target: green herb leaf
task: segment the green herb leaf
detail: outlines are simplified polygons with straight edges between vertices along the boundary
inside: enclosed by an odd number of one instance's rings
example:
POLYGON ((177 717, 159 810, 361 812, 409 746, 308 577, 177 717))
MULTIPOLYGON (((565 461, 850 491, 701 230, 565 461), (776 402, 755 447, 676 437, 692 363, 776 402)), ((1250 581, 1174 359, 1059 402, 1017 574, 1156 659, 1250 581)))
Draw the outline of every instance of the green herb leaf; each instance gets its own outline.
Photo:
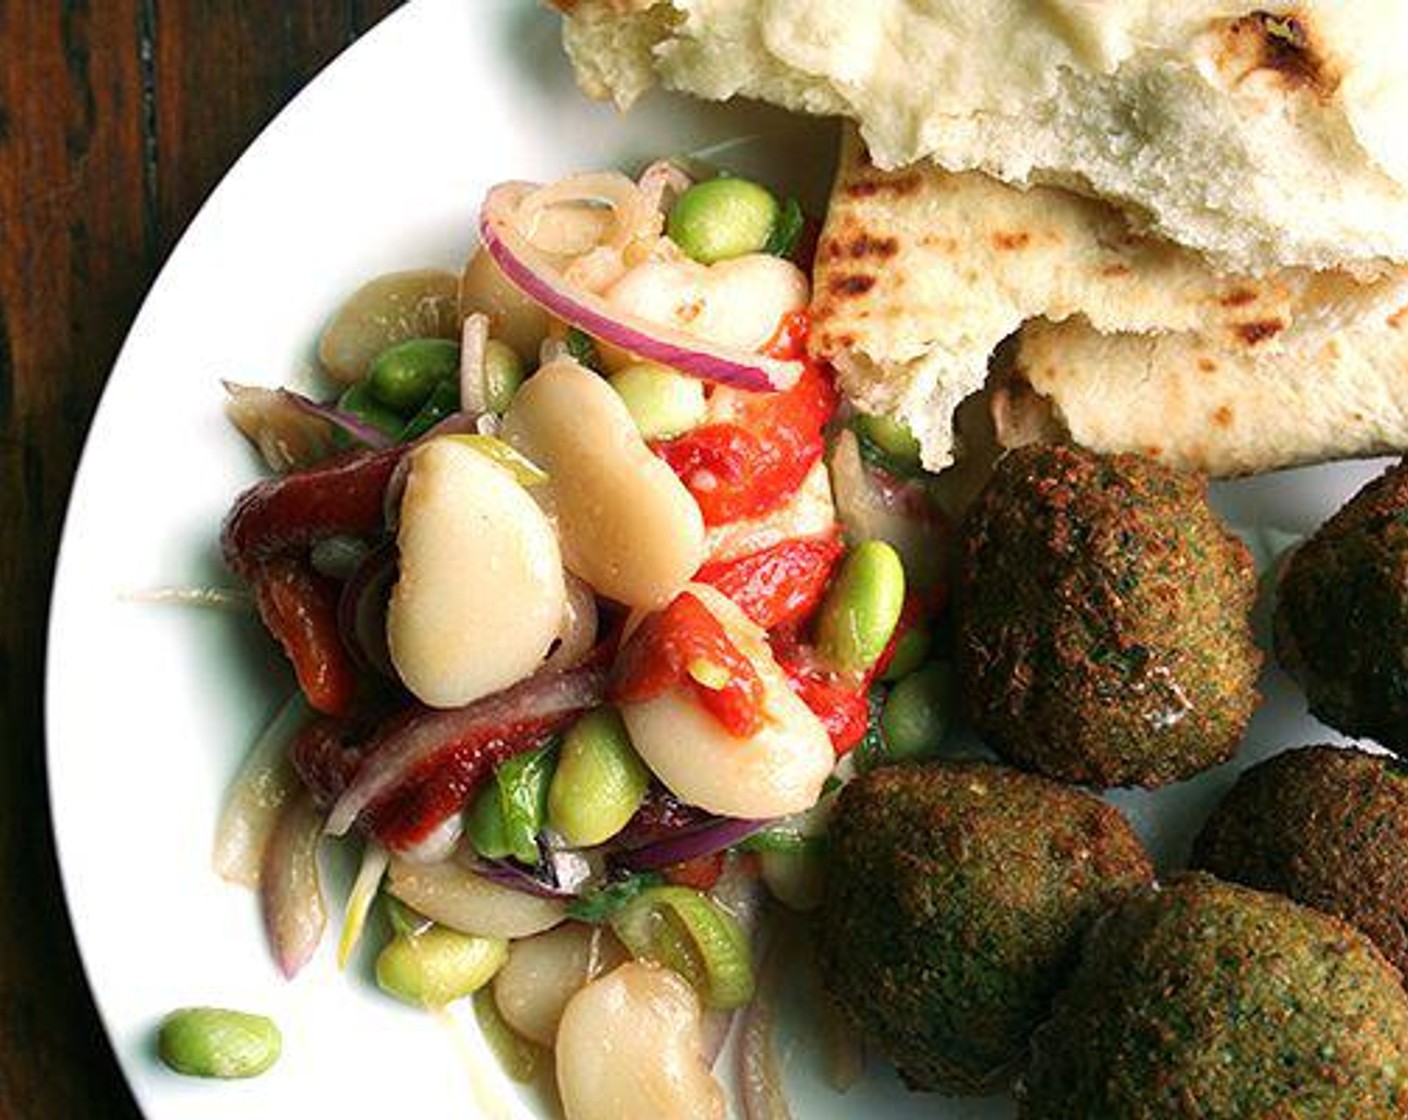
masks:
POLYGON ((570 327, 565 337, 565 345, 569 355, 577 362, 585 367, 597 372, 601 372, 601 361, 594 339, 576 327, 570 327))
POLYGON ((520 862, 530 865, 537 864, 539 857, 537 837, 546 822, 549 789, 555 766, 555 742, 514 757, 500 765, 495 775, 503 821, 503 836, 510 853, 520 862))
POLYGON ((604 923, 647 890, 665 883, 662 875, 654 872, 642 872, 593 890, 570 902, 567 907, 568 916, 577 920, 597 924, 604 923))
POLYGON ((801 207, 795 198, 788 198, 783 204, 764 249, 764 253, 789 259, 796 250, 805 226, 805 217, 801 207))

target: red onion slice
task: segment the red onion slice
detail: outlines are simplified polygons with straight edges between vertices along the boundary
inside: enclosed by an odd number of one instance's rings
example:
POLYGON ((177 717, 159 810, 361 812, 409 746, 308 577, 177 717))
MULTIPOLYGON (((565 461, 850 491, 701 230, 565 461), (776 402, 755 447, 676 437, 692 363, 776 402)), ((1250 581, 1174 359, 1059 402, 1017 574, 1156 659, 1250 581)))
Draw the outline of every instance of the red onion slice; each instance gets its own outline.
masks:
POLYGON ((576 892, 554 886, 527 868, 506 860, 480 859, 467 864, 475 874, 491 882, 541 898, 566 900, 576 896, 576 892))
POLYGON ((334 835, 344 835, 366 808, 410 778, 447 743, 462 740, 481 730, 541 720, 597 704, 605 697, 606 671, 598 666, 553 674, 538 674, 505 691, 456 710, 427 709, 405 723, 398 722, 368 746, 365 761, 328 816, 327 831, 334 835))
POLYGON ((326 421, 366 447, 373 450, 381 450, 391 446, 396 442, 383 431, 358 417, 335 406, 321 403, 287 389, 278 389, 279 393, 297 408, 309 415, 326 421))
POLYGON ((730 818, 715 818, 702 825, 640 848, 621 853, 617 858, 618 862, 634 870, 654 870, 712 855, 731 847, 769 825, 771 821, 730 818))
POLYGON ((476 312, 466 316, 462 329, 460 369, 459 373, 460 403, 462 410, 476 415, 489 412, 485 371, 485 357, 490 325, 488 315, 476 312))
POLYGON ((287 748, 300 728, 313 715, 299 691, 282 706, 252 747, 231 788, 219 823, 213 857, 214 868, 222 878, 253 888, 259 887, 264 854, 283 808, 299 791, 299 780, 288 760, 287 748))
POLYGON ((323 829, 322 817, 311 794, 304 792, 285 806, 267 846, 262 866, 260 896, 265 925, 277 963, 286 977, 293 978, 312 957, 323 935, 327 919, 322 895, 317 855, 323 829))
POLYGON ((757 989, 752 1001, 740 1011, 740 1035, 737 1053, 738 1063, 737 1079, 745 1120, 793 1120, 783 1088, 773 1036, 775 1008, 782 982, 782 962, 789 954, 784 952, 788 938, 779 933, 764 956, 757 978, 757 989))
POLYGON ((685 333, 620 312, 597 295, 570 287, 515 228, 514 215, 523 198, 523 183, 505 183, 490 190, 480 214, 480 232, 485 248, 511 283, 561 319, 595 337, 645 359, 655 361, 699 378, 754 391, 779 391, 790 387, 801 374, 801 364, 714 345, 685 333))
POLYGON ((394 544, 388 543, 370 552, 362 561, 343 585, 338 604, 338 626, 343 644, 361 669, 395 679, 395 671, 391 661, 386 637, 385 624, 387 601, 397 575, 397 551, 394 544))

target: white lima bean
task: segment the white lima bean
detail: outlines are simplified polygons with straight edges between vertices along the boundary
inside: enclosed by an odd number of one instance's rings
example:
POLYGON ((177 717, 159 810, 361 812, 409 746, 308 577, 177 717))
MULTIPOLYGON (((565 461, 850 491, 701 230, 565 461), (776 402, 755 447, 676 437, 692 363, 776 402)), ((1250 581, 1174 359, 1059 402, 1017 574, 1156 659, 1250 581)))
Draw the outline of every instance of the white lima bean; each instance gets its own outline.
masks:
POLYGON ((364 378, 373 359, 393 344, 413 338, 433 337, 459 339, 461 318, 457 297, 458 280, 452 273, 429 269, 389 273, 375 278, 358 289, 338 310, 320 337, 318 354, 321 365, 332 379, 348 386, 364 378))
POLYGON ((401 506, 399 531, 400 571, 388 608, 387 635, 392 661, 406 686, 422 701, 434 707, 457 707, 507 687, 532 673, 542 662, 562 626, 566 604, 566 586, 556 537, 543 511, 505 469, 451 436, 430 441, 413 451, 401 506))
POLYGON ((704 1060, 700 1004, 692 988, 676 973, 648 963, 632 961, 586 986, 569 1001, 558 1029, 556 1054, 557 1080, 567 1120, 722 1120, 725 1114, 723 1093, 704 1060))
POLYGON ((625 962, 630 957, 607 927, 570 922, 537 936, 512 942, 507 962, 494 979, 493 995, 498 1009, 505 1021, 520 1035, 547 1047, 554 1046, 559 1023, 570 999, 588 983, 625 962))
POLYGON ((746 740, 733 736, 695 699, 692 689, 677 685, 651 700, 618 705, 636 751, 662 782, 681 800, 719 815, 761 819, 801 812, 815 805, 836 760, 829 736, 821 721, 792 690, 785 673, 774 659, 765 634, 730 599, 708 585, 692 584, 687 587, 721 624, 731 641, 756 670, 763 683, 762 727, 746 740))
POLYGON ((451 861, 422 865, 393 857, 388 872, 390 893, 418 913, 440 924, 465 934, 506 939, 529 937, 543 932, 561 923, 566 918, 565 905, 560 900, 542 898, 492 882, 451 861))
POLYGON ((481 248, 470 257, 459 279, 458 292, 459 311, 462 317, 479 311, 489 317, 491 336, 508 344, 521 359, 535 358, 548 331, 550 319, 547 312, 510 282, 485 250, 481 248))
POLYGON ((645 321, 672 327, 711 342, 750 351, 759 350, 773 338, 784 315, 808 306, 809 286, 805 275, 793 263, 767 254, 750 254, 706 266, 691 260, 649 260, 631 269, 607 290, 605 297, 612 306, 645 321))
POLYGON ((544 365, 517 393, 503 423, 502 437, 548 472, 551 481, 542 488, 556 519, 565 565, 602 595, 633 607, 655 607, 671 599, 705 559, 705 531, 698 505, 670 468, 650 452, 624 403, 604 379, 566 358, 544 365))

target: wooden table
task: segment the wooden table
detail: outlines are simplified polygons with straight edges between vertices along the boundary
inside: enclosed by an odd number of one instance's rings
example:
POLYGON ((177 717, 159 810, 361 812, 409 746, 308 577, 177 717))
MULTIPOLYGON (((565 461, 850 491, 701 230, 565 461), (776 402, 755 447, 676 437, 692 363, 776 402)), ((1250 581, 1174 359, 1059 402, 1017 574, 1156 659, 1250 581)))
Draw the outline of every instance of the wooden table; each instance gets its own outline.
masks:
POLYGON ((51 570, 72 475, 86 428, 116 352, 157 269, 205 196, 258 130, 319 68, 394 6, 393 0, 0 0, 0 518, 0 878, 0 1117, 30 1120, 82 1117, 134 1120, 139 1116, 96 1019, 65 916, 48 822, 42 738, 43 653, 51 570))

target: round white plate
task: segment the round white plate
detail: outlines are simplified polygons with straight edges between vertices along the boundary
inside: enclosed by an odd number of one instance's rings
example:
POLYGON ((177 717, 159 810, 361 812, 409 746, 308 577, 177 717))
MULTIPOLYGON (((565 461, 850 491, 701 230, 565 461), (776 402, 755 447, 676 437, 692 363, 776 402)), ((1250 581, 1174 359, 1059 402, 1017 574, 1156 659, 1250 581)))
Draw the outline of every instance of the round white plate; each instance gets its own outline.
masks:
MULTIPOLYGON (((296 381, 307 368, 319 325, 359 280, 390 268, 460 264, 471 242, 476 206, 491 182, 607 166, 639 166, 650 158, 736 141, 728 162, 820 203, 830 174, 831 127, 752 107, 710 107, 655 94, 625 118, 578 95, 558 45, 557 16, 524 0, 418 0, 385 21, 309 86, 237 163, 174 252, 127 340, 91 432, 71 503, 53 600, 48 687, 49 768, 55 828, 69 906, 92 987, 121 1064, 150 1120, 295 1116, 440 1118, 554 1115, 550 1105, 500 1075, 463 1014, 455 1028, 389 1001, 373 988, 364 960, 347 977, 336 973, 330 941, 298 981, 285 984, 270 961, 252 895, 219 881, 210 869, 209 848, 223 793, 247 746, 292 685, 282 660, 251 618, 134 600, 155 587, 229 585, 216 553, 219 523, 233 495, 259 475, 255 458, 222 417, 220 378, 275 384, 296 381), (227 1005, 271 1013, 284 1029, 284 1058, 267 1076, 245 1083, 200 1082, 170 1075, 153 1059, 153 1027, 168 1009, 189 1004, 227 1005)), ((991 1120, 1012 1115, 1007 1101, 951 1101, 909 1094, 881 1067, 843 1097, 824 1085, 818 1045, 806 1022, 784 1021, 779 1040, 797 1120, 873 1117, 991 1120)), ((1225 489, 1221 497, 1237 520, 1296 532, 1310 529, 1372 471, 1362 465, 1289 474, 1225 489)), ((1208 804, 1233 777, 1230 767, 1156 796, 1119 794, 1165 867, 1176 865, 1208 804)), ((1305 719, 1299 694, 1274 673, 1241 762, 1328 734, 1305 719)), ((345 866, 326 877, 330 900, 346 886, 345 866)))

